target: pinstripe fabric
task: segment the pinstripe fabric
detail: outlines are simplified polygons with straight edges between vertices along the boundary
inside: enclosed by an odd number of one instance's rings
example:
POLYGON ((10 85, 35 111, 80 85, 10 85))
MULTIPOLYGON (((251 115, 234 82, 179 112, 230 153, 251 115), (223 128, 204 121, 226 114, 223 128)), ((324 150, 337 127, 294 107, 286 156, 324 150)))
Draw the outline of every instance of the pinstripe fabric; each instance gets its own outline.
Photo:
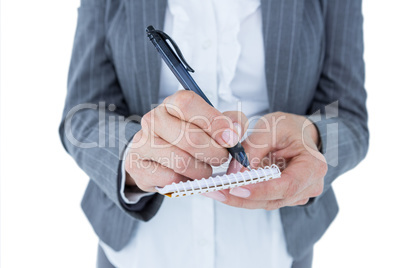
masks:
MULTIPOLYGON (((139 122, 141 116, 150 110, 152 104, 157 102, 160 71, 160 59, 145 35, 145 27, 152 23, 156 28, 163 28, 166 3, 162 0, 81 0, 81 4, 69 75, 68 90, 60 133, 64 147, 91 179, 82 202, 83 209, 98 236, 117 251, 124 246, 135 229, 137 220, 149 220, 157 211, 163 199, 158 194, 139 212, 122 205, 118 199, 117 180, 121 154, 127 141, 140 129, 139 122), (72 117, 71 126, 73 137, 84 143, 102 141, 101 137, 105 137, 105 141, 95 148, 83 149, 73 145, 67 137, 65 124, 69 119, 68 113, 76 104, 91 103, 98 106, 114 104, 116 109, 107 110, 103 116, 97 109, 82 109, 72 117), (137 115, 132 122, 123 122, 129 115, 137 115), (120 129, 126 128, 125 134, 118 135, 120 129)), ((338 163, 330 167, 325 180, 324 193, 305 206, 282 208, 281 215, 289 252, 296 261, 311 252, 311 247, 323 234, 336 215, 338 210, 331 184, 336 177, 357 165, 365 156, 368 146, 367 114, 365 104, 364 75, 361 0, 261 0, 267 85, 271 112, 279 110, 308 116, 316 111, 333 111, 332 115, 313 114, 310 118, 316 122, 323 144, 323 150, 329 163, 338 163), (339 111, 335 112, 325 106, 337 100, 339 111)))

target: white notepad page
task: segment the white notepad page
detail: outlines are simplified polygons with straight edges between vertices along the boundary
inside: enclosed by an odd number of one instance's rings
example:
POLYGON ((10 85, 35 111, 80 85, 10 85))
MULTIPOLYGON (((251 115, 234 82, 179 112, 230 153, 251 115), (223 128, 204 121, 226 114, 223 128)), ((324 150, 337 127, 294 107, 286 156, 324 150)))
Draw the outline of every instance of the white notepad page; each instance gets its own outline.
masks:
POLYGON ((156 186, 156 190, 161 194, 171 197, 177 197, 188 196, 196 194, 200 194, 209 192, 232 188, 245 185, 252 184, 265 181, 272 179, 280 178, 281 174, 279 169, 276 165, 272 165, 264 168, 260 168, 254 170, 235 173, 229 175, 225 175, 200 179, 201 180, 189 180, 185 182, 175 183, 166 186, 162 188, 156 186))

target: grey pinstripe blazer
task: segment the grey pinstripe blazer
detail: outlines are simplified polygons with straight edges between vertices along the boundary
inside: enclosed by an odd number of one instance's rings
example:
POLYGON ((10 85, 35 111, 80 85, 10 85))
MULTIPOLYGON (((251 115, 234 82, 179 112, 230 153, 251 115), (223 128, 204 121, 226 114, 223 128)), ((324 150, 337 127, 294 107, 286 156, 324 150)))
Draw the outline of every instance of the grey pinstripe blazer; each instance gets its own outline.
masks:
MULTIPOLYGON (((82 207, 99 238, 117 251, 125 246, 139 221, 147 221, 157 212, 164 198, 156 194, 139 207, 129 207, 120 201, 118 191, 120 157, 128 140, 140 129, 139 118, 150 110, 152 103, 157 103, 161 61, 144 34, 149 23, 163 30, 166 1, 159 0, 82 0, 79 15, 68 81, 68 90, 60 133, 64 147, 91 179, 82 202, 82 207), (94 104, 73 114, 69 113, 72 108, 84 103, 94 104), (80 147, 69 138, 68 132, 82 145, 97 142, 97 146, 80 147), (117 108, 99 113, 100 108, 113 103, 117 108), (138 115, 137 120, 121 120, 131 115, 138 115), (117 135, 123 128, 126 133, 117 135)), ((336 177, 357 165, 365 157, 368 147, 367 115, 365 101, 362 25, 361 0, 261 0, 266 69, 266 78, 271 111, 283 111, 303 115, 309 115, 316 111, 324 112, 326 105, 338 100, 339 111, 326 115, 315 114, 312 118, 319 129, 323 147, 328 163, 332 163, 325 178, 324 192, 305 206, 285 207, 280 210, 289 252, 295 260, 301 258, 323 234, 336 215, 338 210, 331 184, 336 177)))

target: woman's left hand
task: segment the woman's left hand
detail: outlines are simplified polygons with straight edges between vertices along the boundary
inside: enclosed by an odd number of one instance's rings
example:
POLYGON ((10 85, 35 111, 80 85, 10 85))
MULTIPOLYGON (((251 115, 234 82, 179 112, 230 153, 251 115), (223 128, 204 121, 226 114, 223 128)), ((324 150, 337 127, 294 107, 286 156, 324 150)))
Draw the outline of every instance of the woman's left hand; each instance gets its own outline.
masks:
MULTIPOLYGON (((286 113, 278 112, 263 116, 257 123, 252 134, 245 139, 242 144, 249 158, 251 167, 255 168, 272 164, 276 164, 283 170, 281 178, 259 183, 216 192, 212 192, 204 195, 231 206, 250 209, 261 209, 272 210, 287 206, 305 205, 313 197, 319 196, 323 192, 324 178, 327 171, 327 164, 324 157, 318 150, 319 134, 314 124, 305 117, 286 113)), ((236 161, 232 159, 227 174, 247 170, 236 161)))

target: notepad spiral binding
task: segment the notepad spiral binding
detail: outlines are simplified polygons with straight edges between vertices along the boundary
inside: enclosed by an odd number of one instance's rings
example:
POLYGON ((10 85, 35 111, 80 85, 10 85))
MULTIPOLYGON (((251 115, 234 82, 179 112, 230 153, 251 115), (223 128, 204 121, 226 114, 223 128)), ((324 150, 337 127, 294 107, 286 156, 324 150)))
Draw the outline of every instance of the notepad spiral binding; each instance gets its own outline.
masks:
POLYGON ((232 174, 200 179, 201 180, 189 180, 185 182, 173 183, 162 188, 156 187, 157 192, 170 197, 181 197, 221 190, 252 184, 253 184, 278 178, 281 176, 281 171, 275 164, 264 168, 260 168, 249 171, 234 173, 232 174))

